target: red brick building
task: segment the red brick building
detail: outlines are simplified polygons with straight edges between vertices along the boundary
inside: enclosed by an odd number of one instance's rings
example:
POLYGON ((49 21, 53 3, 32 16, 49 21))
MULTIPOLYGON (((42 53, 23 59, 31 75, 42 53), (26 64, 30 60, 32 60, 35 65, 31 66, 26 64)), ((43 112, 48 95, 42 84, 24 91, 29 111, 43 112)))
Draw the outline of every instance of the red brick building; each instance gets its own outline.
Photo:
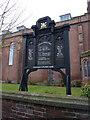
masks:
MULTIPOLYGON (((90 0, 87 0, 88 5, 87 3, 88 7, 87 8, 88 15, 88 18, 89 22, 88 20, 87 33, 87 39, 88 39, 87 43, 86 47, 87 45, 86 49, 84 49, 81 55, 81 59, 82 71, 82 82, 83 84, 88 82, 89 81, 90 83, 90 14, 89 16, 90 12, 90 0)), ((86 42, 85 41, 85 43, 86 43, 86 42)))
MULTIPOLYGON (((70 48, 70 61, 71 75, 71 79, 74 80, 83 80, 83 82, 86 81, 86 82, 90 80, 90 38, 89 40, 90 36, 89 32, 90 30, 90 7, 90 0, 88 0, 88 12, 81 16, 79 16, 63 21, 58 22, 57 21, 56 26, 59 26, 68 23, 70 24, 69 38, 70 48)), ((2 79, 4 81, 12 81, 16 83, 19 83, 21 78, 22 70, 22 60, 23 48, 22 41, 23 43, 22 37, 22 33, 28 33, 32 31, 33 30, 29 29, 24 28, 23 30, 18 31, 14 33, 11 33, 2 35, 2 44, 0 48, 0 52, 2 49, 2 76, 0 79, 2 79)), ((35 80, 40 81, 47 81, 48 79, 48 70, 37 70, 39 71, 32 72, 30 76, 29 74, 29 79, 35 81, 35 80)), ((53 79, 58 80, 60 80, 61 76, 59 73, 55 72, 54 71, 53 78, 53 79)))

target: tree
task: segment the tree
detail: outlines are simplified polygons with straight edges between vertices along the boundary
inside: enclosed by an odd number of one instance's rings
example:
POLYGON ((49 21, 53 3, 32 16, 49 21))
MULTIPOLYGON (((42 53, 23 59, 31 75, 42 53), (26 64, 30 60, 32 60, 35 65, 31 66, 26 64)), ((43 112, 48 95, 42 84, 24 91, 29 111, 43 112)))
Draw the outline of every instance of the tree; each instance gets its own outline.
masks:
POLYGON ((24 11, 25 10, 21 10, 20 7, 20 3, 18 7, 18 4, 19 0, 0 0, 0 33, 4 30, 9 30, 14 29, 14 28, 22 23, 28 19, 27 17, 26 19, 19 21, 21 20, 19 20, 24 11))

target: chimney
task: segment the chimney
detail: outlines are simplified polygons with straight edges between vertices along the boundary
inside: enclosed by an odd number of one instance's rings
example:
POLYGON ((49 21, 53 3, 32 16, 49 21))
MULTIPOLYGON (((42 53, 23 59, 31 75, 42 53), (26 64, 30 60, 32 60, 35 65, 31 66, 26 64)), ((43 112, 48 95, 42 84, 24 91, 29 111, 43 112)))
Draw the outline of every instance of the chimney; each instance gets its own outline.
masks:
POLYGON ((87 0, 87 12, 90 13, 90 0, 87 0))
POLYGON ((60 17, 60 21, 64 21, 69 20, 71 19, 71 15, 72 14, 69 13, 59 16, 60 17))
POLYGON ((8 30, 4 30, 3 29, 2 34, 9 34, 12 33, 8 30))
POLYGON ((18 27, 17 28, 18 31, 26 29, 27 28, 23 25, 18 27))

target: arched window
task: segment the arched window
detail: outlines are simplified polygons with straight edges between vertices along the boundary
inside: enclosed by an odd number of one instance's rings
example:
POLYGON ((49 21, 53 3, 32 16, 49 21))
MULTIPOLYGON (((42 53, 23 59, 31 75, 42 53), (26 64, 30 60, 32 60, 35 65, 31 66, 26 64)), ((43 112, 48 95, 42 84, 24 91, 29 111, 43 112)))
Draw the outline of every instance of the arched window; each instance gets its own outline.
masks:
POLYGON ((11 43, 10 46, 9 57, 9 61, 8 65, 13 65, 13 61, 14 49, 14 43, 11 43))
POLYGON ((84 62, 84 76, 88 77, 87 76, 87 62, 84 62))
POLYGON ((90 77, 90 61, 89 61, 86 59, 83 60, 83 64, 84 76, 86 77, 90 77))
POLYGON ((89 60, 85 59, 82 61, 83 69, 83 73, 84 77, 88 77, 88 61, 89 60))
POLYGON ((88 77, 90 77, 90 61, 88 61, 88 77))

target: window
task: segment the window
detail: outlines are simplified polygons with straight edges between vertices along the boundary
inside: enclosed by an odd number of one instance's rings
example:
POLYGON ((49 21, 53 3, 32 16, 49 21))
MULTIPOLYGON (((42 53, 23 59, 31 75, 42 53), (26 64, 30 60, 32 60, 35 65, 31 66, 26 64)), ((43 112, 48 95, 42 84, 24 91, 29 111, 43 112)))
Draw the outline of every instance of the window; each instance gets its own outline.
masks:
POLYGON ((84 62, 84 76, 87 77, 87 62, 84 62))
POLYGON ((88 62, 88 77, 90 77, 90 62, 88 62))
POLYGON ((84 76, 86 77, 90 77, 90 62, 88 60, 84 60, 83 64, 84 72, 84 76))
POLYGON ((14 48, 14 43, 11 43, 10 46, 9 59, 9 64, 7 65, 13 65, 13 60, 14 48))

